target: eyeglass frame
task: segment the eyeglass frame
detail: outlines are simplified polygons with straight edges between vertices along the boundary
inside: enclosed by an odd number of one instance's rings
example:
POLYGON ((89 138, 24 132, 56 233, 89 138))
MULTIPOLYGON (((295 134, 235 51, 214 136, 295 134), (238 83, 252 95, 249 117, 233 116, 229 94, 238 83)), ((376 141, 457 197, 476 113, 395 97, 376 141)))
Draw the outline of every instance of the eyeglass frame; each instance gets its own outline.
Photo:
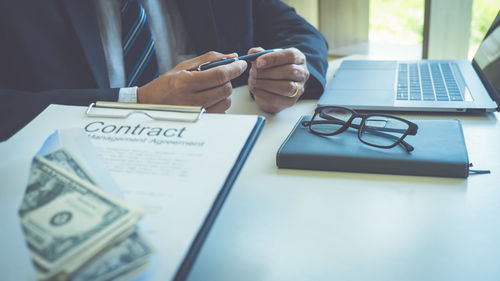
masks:
POLYGON ((310 132, 318 135, 327 136, 331 136, 339 134, 344 132, 350 127, 354 128, 358 130, 358 139, 363 143, 375 147, 389 149, 401 144, 408 153, 414 150, 414 147, 405 141, 404 142, 404 138, 409 135, 416 135, 418 129, 418 125, 406 119, 391 115, 383 114, 367 114, 359 113, 354 110, 345 107, 337 106, 320 106, 315 109, 315 112, 310 121, 303 121, 301 126, 307 126, 310 132), (396 142, 391 145, 387 146, 373 144, 365 141, 361 138, 361 133, 367 119, 372 116, 379 116, 383 117, 392 118, 408 124, 408 128, 405 132, 396 142), (346 121, 341 120, 344 124, 336 131, 332 133, 322 133, 314 130, 311 127, 316 116, 319 114, 321 118, 325 119, 326 122, 330 118, 326 118, 320 114, 322 111, 329 108, 336 109, 340 109, 345 110, 351 113, 350 118, 346 121), (361 122, 357 125, 352 123, 355 118, 361 118, 361 122))

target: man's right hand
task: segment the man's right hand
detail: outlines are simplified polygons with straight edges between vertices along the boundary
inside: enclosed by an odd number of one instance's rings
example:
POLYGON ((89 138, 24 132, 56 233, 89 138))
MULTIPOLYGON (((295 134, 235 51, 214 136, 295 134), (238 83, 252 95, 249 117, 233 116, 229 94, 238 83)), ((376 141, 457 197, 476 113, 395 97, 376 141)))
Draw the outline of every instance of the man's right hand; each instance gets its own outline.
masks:
POLYGON ((206 62, 227 58, 237 57, 237 54, 223 54, 216 52, 209 52, 201 56, 179 63, 176 67, 143 86, 138 88, 137 97, 138 103, 179 105, 202 106, 206 108, 207 112, 211 112, 224 113, 230 106, 231 102, 230 97, 232 90, 231 80, 241 75, 247 67, 246 61, 236 61, 230 64, 224 65, 201 71, 189 71, 206 62))

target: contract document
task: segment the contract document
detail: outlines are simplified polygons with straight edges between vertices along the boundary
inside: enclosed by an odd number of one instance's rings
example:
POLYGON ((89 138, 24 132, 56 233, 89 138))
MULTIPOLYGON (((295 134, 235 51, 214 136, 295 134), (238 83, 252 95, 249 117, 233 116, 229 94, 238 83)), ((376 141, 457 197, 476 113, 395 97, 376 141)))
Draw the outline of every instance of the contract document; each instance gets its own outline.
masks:
MULTIPOLYGON (((7 142, 14 147, 16 140, 33 139, 31 145, 40 147, 46 138, 56 130, 71 128, 73 133, 78 131, 87 137, 92 146, 72 146, 82 150, 94 148, 93 152, 79 151, 77 155, 96 153, 102 162, 106 173, 110 175, 115 184, 112 188, 117 188, 125 201, 144 208, 145 215, 140 225, 156 250, 156 254, 150 266, 143 275, 144 280, 181 280, 185 279, 215 218, 264 123, 264 118, 253 115, 205 114, 197 121, 191 122, 155 120, 142 114, 133 114, 124 118, 89 117, 85 115, 86 108, 82 107, 51 105, 27 126, 7 142)), ((72 138, 65 135, 65 142, 71 142, 72 138)))

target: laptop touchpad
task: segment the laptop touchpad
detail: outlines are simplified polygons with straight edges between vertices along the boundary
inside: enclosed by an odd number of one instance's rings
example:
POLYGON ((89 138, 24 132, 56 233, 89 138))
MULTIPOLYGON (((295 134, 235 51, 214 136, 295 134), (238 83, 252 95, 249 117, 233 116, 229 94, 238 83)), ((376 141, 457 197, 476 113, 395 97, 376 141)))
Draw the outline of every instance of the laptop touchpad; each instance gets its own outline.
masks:
POLYGON ((395 77, 395 70, 372 69, 374 70, 358 70, 344 69, 336 74, 334 78, 334 82, 336 82, 332 84, 332 90, 361 90, 365 91, 370 90, 389 90, 393 91, 394 87, 395 77))

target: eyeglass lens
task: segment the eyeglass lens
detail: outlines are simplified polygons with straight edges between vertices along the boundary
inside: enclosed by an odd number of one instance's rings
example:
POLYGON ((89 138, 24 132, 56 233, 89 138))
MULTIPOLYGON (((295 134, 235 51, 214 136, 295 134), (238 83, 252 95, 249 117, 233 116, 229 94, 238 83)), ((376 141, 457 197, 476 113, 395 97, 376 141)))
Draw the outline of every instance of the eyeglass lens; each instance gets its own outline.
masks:
POLYGON ((375 116, 371 115, 373 116, 368 116, 365 120, 364 125, 361 129, 359 135, 361 140, 368 143, 380 146, 390 146, 394 144, 403 137, 409 126, 407 123, 402 121, 398 119, 392 118, 385 116, 375 116))
POLYGON ((314 120, 311 124, 311 130, 312 130, 320 134, 333 134, 341 129, 350 118, 352 116, 352 112, 342 108, 325 108, 315 116, 314 120))

